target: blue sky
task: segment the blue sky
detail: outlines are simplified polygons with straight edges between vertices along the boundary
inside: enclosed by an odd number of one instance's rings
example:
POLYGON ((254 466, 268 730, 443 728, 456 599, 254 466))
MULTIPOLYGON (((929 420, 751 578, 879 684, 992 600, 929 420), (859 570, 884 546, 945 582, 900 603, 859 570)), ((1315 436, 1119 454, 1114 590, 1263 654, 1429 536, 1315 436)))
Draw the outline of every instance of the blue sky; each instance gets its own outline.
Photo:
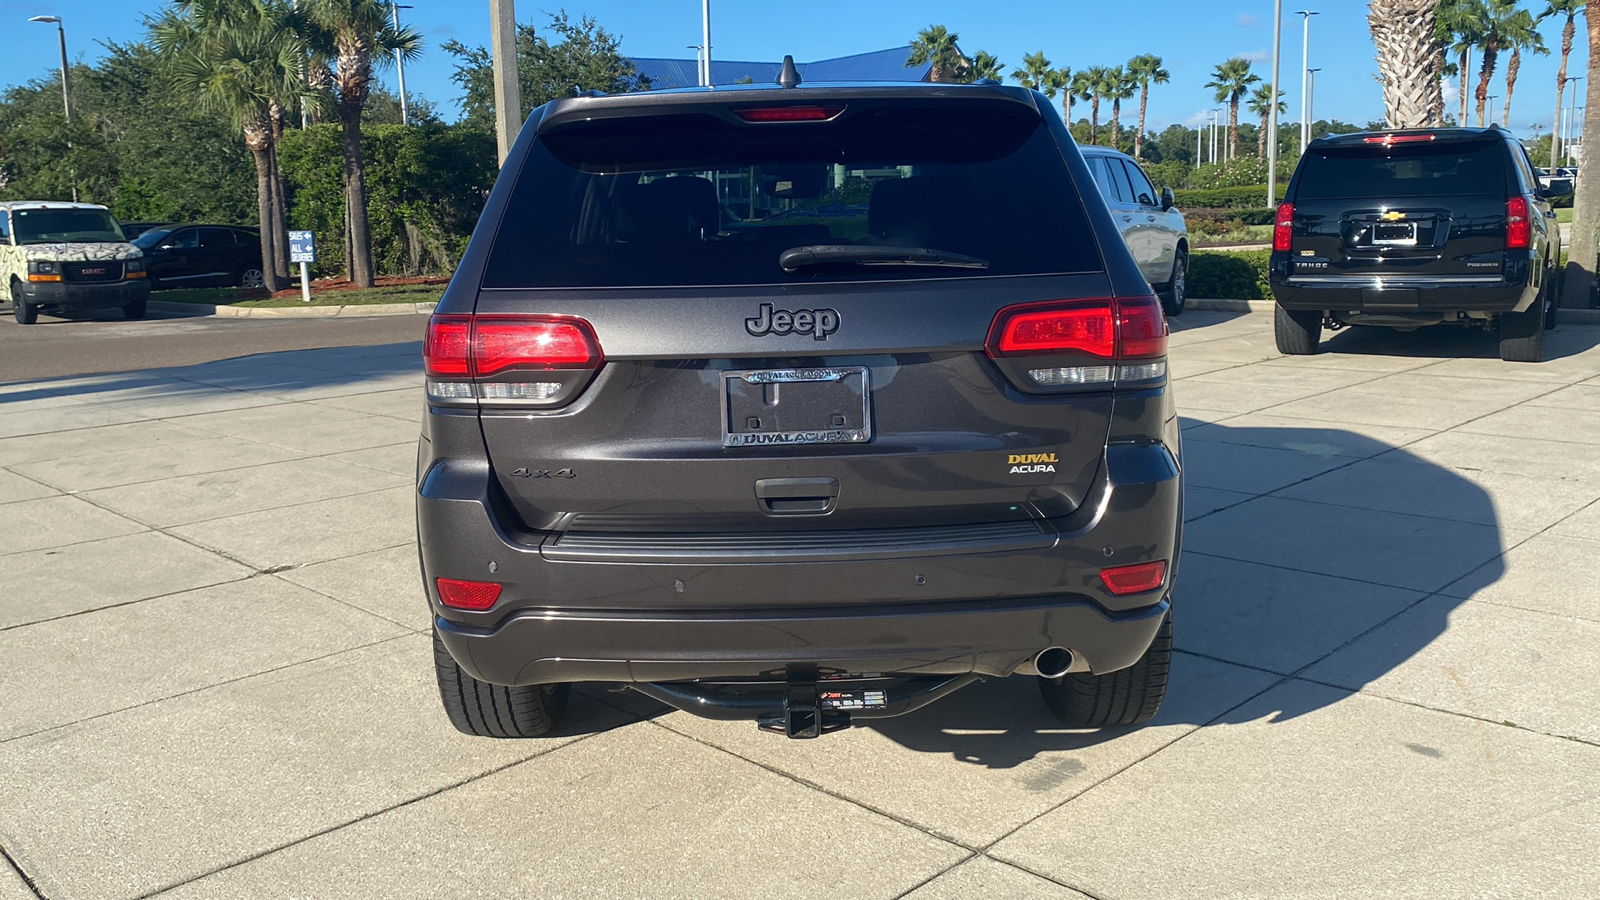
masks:
MULTIPOLYGON (((1270 76, 1273 3, 1267 0, 1222 3, 1214 0, 1001 0, 987 4, 949 0, 878 0, 874 2, 823 0, 787 3, 712 0, 713 52, 718 59, 777 60, 787 52, 804 61, 904 45, 918 29, 936 21, 958 33, 964 51, 987 50, 1014 68, 1024 53, 1042 49, 1057 66, 1115 65, 1145 51, 1163 57, 1173 82, 1152 90, 1149 118, 1155 128, 1175 122, 1195 123, 1213 102, 1204 86, 1214 65, 1235 54, 1251 58, 1262 77, 1270 76)), ((1320 67, 1314 111, 1319 118, 1334 117, 1361 123, 1383 116, 1365 4, 1359 0, 1290 0, 1285 11, 1281 81, 1291 120, 1299 119, 1302 22, 1290 9, 1319 9, 1312 23, 1311 66, 1320 67)), ((65 18, 70 56, 90 62, 104 54, 99 41, 135 41, 142 33, 141 17, 161 8, 160 0, 0 0, 0 39, 8 49, 0 58, 0 88, 47 76, 59 61, 53 27, 26 22, 29 15, 59 15, 65 18)), ((516 5, 519 21, 545 22, 543 11, 564 8, 574 17, 586 13, 623 38, 622 49, 630 55, 691 57, 700 36, 700 0, 523 0, 516 5)), ((488 44, 488 0, 412 0, 403 17, 424 33, 424 57, 406 68, 408 87, 438 104, 447 119, 456 115, 458 92, 450 80, 451 58, 438 47, 452 37, 468 44, 488 44)), ((1512 127, 1522 134, 1552 121, 1557 52, 1548 57, 1524 57, 1512 110, 1512 127)), ((1587 59, 1582 18, 1569 72, 1582 73, 1587 59)), ((1547 20, 1542 30, 1552 51, 1559 50, 1559 25, 1547 20)), ((1489 92, 1504 95, 1503 61, 1489 92)), ((1525 3, 1536 12, 1544 3, 1525 3)))

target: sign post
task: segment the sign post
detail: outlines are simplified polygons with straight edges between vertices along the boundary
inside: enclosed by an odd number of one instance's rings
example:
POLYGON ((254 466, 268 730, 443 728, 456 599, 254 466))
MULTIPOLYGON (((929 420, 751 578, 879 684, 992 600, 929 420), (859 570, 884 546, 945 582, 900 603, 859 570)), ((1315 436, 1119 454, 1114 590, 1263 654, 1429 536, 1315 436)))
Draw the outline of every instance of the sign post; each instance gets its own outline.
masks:
POLYGON ((316 261, 314 233, 310 231, 296 231, 290 230, 289 235, 290 263, 299 263, 303 302, 311 303, 309 283, 308 264, 316 261))

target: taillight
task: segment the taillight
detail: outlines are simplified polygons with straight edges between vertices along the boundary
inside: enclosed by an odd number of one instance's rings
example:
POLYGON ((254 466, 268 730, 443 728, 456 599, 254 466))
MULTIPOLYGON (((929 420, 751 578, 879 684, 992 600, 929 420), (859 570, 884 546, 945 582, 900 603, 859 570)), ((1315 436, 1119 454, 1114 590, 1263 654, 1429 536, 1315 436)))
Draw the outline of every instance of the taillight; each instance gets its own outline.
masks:
POLYGON ((441 602, 448 607, 473 611, 482 611, 491 608, 497 600, 502 590, 502 584, 441 578, 436 578, 436 584, 441 602))
POLYGON ((423 349, 425 374, 449 377, 466 377, 470 375, 470 332, 472 317, 465 315, 436 315, 430 317, 423 349))
POLYGON ((1506 205, 1507 228, 1506 239, 1506 249, 1528 249, 1531 245, 1530 206, 1523 196, 1515 196, 1508 199, 1506 205))
POLYGON ((581 319, 535 316, 479 316, 474 319, 471 346, 473 374, 482 377, 513 369, 594 368, 601 362, 600 349, 587 322, 581 319))
POLYGON ((603 354, 589 322, 579 318, 539 315, 434 315, 430 319, 424 343, 424 362, 429 397, 441 401, 491 401, 556 405, 566 401, 587 383, 603 362, 603 354), (537 373, 537 377, 517 375, 521 372, 537 373))
POLYGON ((1074 303, 1051 303, 1013 307, 1001 311, 991 328, 988 344, 990 357, 1047 355, 1065 353, 1080 353, 1108 359, 1116 355, 1115 319, 1111 300, 1096 300, 1074 303))
POLYGON ((1124 595, 1147 592, 1159 588, 1163 583, 1167 565, 1165 559, 1156 561, 1103 569, 1100 574, 1102 582, 1113 595, 1124 595))
POLYGON ((1273 237, 1273 250, 1277 252, 1286 252, 1291 249, 1293 230, 1294 207, 1292 203, 1285 202, 1279 206, 1275 219, 1273 237))
POLYGON ((1005 308, 996 315, 986 342, 986 352, 993 359, 1079 355, 1106 360, 1106 365, 1049 366, 1024 370, 1033 384, 1050 389, 1108 385, 1114 381, 1146 381, 1164 377, 1168 326, 1158 301, 1152 296, 1130 298, 1060 301, 1026 304, 1005 308))

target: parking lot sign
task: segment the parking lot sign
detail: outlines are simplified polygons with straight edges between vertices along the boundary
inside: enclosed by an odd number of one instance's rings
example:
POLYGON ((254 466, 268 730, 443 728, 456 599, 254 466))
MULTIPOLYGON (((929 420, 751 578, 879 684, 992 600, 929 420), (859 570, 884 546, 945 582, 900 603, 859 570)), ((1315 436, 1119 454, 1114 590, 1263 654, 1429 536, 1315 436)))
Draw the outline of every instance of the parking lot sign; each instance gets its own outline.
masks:
POLYGON ((315 244, 313 232, 309 231, 288 231, 289 238, 290 263, 316 263, 315 244))
POLYGON ((304 302, 311 303, 308 264, 316 261, 314 233, 310 231, 298 231, 292 230, 288 232, 289 241, 290 263, 299 263, 302 286, 302 297, 304 302))

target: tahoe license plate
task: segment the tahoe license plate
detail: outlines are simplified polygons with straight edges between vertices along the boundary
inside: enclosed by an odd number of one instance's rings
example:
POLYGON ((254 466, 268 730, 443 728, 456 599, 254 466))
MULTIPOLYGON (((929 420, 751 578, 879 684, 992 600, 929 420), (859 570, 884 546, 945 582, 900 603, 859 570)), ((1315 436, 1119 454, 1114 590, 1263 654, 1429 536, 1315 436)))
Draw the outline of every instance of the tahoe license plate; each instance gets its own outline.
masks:
POLYGON ((1401 223, 1374 223, 1372 227, 1372 244, 1377 245, 1401 245, 1408 246, 1415 245, 1417 241, 1417 235, 1416 222, 1403 222, 1401 223))
POLYGON ((724 447, 867 442, 872 438, 868 370, 864 367, 838 367, 816 368, 723 371, 722 411, 724 447))

